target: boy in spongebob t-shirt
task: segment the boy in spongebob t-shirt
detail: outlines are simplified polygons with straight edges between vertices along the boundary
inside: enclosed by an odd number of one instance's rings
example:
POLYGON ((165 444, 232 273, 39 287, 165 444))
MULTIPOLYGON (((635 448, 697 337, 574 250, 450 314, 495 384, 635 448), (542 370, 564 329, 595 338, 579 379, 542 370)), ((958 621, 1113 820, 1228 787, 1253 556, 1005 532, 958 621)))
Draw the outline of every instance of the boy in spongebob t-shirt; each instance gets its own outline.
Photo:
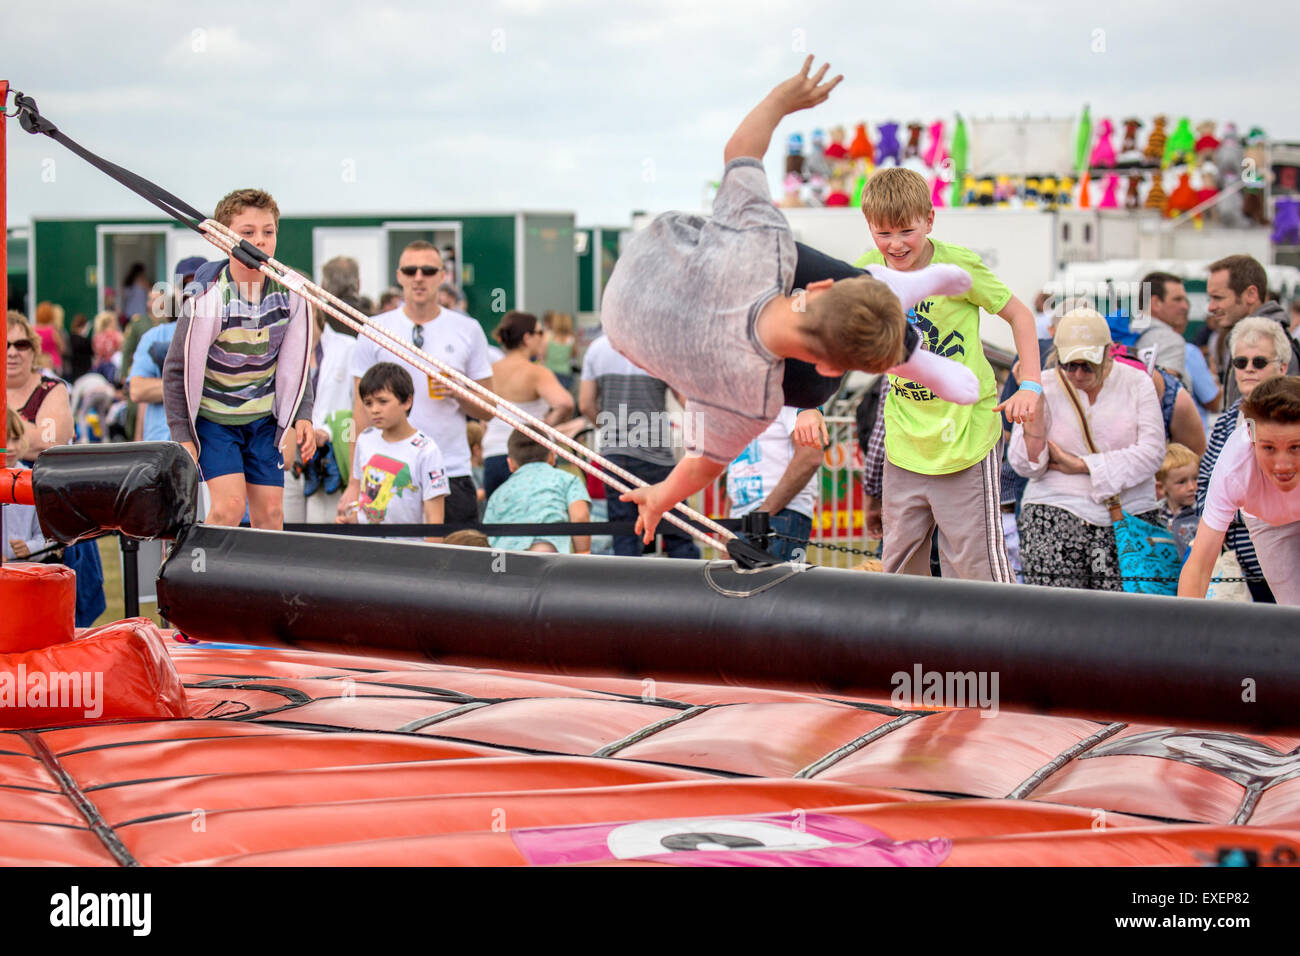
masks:
POLYGON ((971 249, 927 238, 935 220, 928 187, 920 175, 900 167, 881 170, 866 183, 862 207, 877 248, 857 261, 858 267, 881 264, 904 273, 939 263, 957 264, 971 275, 972 285, 968 292, 951 296, 933 296, 917 303, 907 314, 927 350, 967 366, 980 381, 980 399, 966 407, 942 400, 920 383, 892 376, 884 410, 886 462, 881 500, 867 502, 868 520, 877 512, 884 529, 882 564, 887 572, 929 575, 932 540, 936 527, 943 574, 959 578, 1011 582, 1015 580, 1005 549, 1000 515, 1000 410, 1013 422, 1033 420, 1041 398, 1040 367, 1034 317, 971 249), (1011 326, 1022 369, 1020 392, 995 408, 996 382, 980 340, 980 309, 1003 317, 1011 326))
MULTIPOLYGON (((348 491, 339 504, 338 523, 397 524, 441 524, 444 519, 444 502, 450 488, 441 453, 436 443, 409 423, 408 416, 414 396, 414 383, 405 368, 395 363, 382 362, 371 366, 359 382, 359 393, 371 424, 357 438, 348 491)), ((426 537, 425 541, 439 543, 442 537, 426 537)))

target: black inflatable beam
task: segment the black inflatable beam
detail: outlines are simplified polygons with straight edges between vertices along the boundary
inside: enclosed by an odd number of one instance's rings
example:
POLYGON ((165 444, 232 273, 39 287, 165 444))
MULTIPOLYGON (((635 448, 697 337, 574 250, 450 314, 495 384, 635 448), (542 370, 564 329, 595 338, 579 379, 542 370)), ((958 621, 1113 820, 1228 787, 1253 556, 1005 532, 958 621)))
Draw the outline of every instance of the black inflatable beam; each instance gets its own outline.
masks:
POLYGON ((66 545, 110 530, 138 539, 174 538, 196 521, 199 475, 193 459, 180 445, 169 441, 58 446, 46 450, 35 461, 32 475, 35 504, 44 535, 66 545))
POLYGON ((728 564, 697 561, 543 555, 198 526, 187 531, 159 573, 159 612, 189 636, 215 641, 421 658, 456 665, 783 688, 888 699, 919 672, 916 705, 929 674, 983 674, 1001 709, 1188 726, 1300 732, 1300 609, 908 577, 818 568, 795 572, 790 565, 741 574, 728 564))

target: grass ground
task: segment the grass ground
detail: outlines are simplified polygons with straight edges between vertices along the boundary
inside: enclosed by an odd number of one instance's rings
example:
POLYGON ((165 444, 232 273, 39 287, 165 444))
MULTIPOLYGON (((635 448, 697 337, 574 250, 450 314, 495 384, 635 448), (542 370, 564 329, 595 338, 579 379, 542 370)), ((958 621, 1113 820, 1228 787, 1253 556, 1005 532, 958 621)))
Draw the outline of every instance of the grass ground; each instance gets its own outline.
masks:
MULTIPOLYGON (((107 602, 107 609, 94 623, 98 625, 118 620, 123 617, 124 611, 121 570, 121 561, 119 551, 119 539, 113 535, 108 535, 97 540, 103 565, 105 594, 107 602)), ((151 619, 158 624, 162 623, 154 603, 144 604, 140 605, 140 614, 151 619)))

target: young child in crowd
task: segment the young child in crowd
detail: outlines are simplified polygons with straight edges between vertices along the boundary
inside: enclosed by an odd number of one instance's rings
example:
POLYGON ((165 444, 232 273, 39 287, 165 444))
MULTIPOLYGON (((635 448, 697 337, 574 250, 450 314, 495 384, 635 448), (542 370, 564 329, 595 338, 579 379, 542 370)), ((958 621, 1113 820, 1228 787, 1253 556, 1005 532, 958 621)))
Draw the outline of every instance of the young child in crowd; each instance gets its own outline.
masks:
POLYGON ((473 547, 486 549, 490 547, 488 537, 477 529, 462 529, 446 536, 443 541, 444 544, 466 547, 473 547))
MULTIPOLYGON (((309 372, 311 353, 311 315, 305 299, 234 258, 204 264, 194 276, 200 290, 184 302, 163 370, 165 408, 171 436, 194 456, 212 499, 206 522, 219 525, 238 525, 247 507, 254 528, 280 529, 283 523, 283 460, 279 441, 284 430, 293 429, 303 463, 312 460, 316 444, 312 418, 313 396, 309 372)), ((275 255, 279 210, 272 196, 260 190, 240 189, 220 200, 213 217, 268 255, 275 255)))
POLYGON ((968 369, 918 348, 908 353, 904 308, 933 294, 964 294, 971 278, 957 265, 940 265, 911 275, 879 268, 869 276, 812 282, 792 296, 797 250, 789 225, 773 204, 761 160, 782 117, 823 102, 842 77, 823 83, 827 66, 810 76, 813 57, 808 57, 801 72, 777 86, 741 123, 724 149, 725 169, 710 218, 684 213, 665 213, 632 238, 612 274, 602 302, 602 325, 614 349, 685 396, 686 455, 662 482, 626 493, 622 499, 638 505, 637 530, 648 544, 663 512, 710 483, 778 414, 786 403, 783 382, 787 358, 812 364, 821 376, 837 377, 854 368, 878 372, 893 368, 909 379, 923 381, 950 400, 969 403, 980 397, 979 384, 968 369))
POLYGON ((1178 596, 1204 597, 1231 520, 1241 510, 1264 576, 1278 604, 1300 606, 1300 376, 1278 376, 1259 383, 1241 405, 1242 420, 1225 444, 1212 473, 1195 539, 1179 580, 1178 596))
MULTIPOLYGON (((450 488, 437 443, 410 424, 408 417, 414 399, 414 383, 406 369, 395 363, 383 362, 373 365, 360 380, 358 391, 371 424, 357 438, 349 485, 339 505, 338 523, 399 524, 441 524, 444 518, 444 499, 450 488)), ((426 537, 426 541, 438 543, 442 537, 426 537)))
POLYGON ((544 327, 547 333, 546 350, 544 361, 545 366, 551 370, 566 390, 572 390, 577 342, 573 326, 573 317, 569 313, 548 311, 543 318, 544 327))
POLYGON ((117 384, 122 377, 120 366, 121 351, 124 339, 116 314, 110 311, 105 311, 97 314, 94 320, 92 343, 94 359, 91 370, 107 379, 110 383, 117 384))
MULTIPOLYGON (((489 497, 484 520, 485 524, 506 523, 536 523, 585 522, 590 519, 590 498, 583 481, 574 475, 556 468, 554 453, 517 430, 513 430, 507 442, 508 465, 512 475, 489 497)), ((573 535, 571 544, 569 536, 530 536, 495 536, 490 538, 491 548, 506 550, 552 550, 562 553, 590 554, 590 535, 573 535)))
MULTIPOLYGON (((3 507, 4 540, 3 545, 3 557, 6 562, 27 560, 35 553, 43 550, 50 545, 41 531, 35 507, 30 505, 12 504, 3 507)), ((25 428, 23 420, 16 410, 9 408, 6 415, 6 467, 12 469, 25 469, 21 462, 26 450, 25 428)))
POLYGON ((959 269, 973 281, 965 290, 941 290, 918 301, 906 316, 919 333, 924 348, 962 364, 978 379, 978 399, 974 404, 958 405, 924 383, 894 368, 884 408, 886 458, 879 511, 884 530, 882 561, 886 572, 930 575, 931 543, 936 527, 943 573, 956 578, 1011 582, 1015 579, 1004 543, 1000 499, 999 411, 1005 410, 1011 423, 1033 420, 1042 392, 1035 316, 984 264, 978 254, 964 247, 928 238, 935 222, 929 187, 922 176, 900 166, 879 171, 868 180, 861 203, 876 249, 858 260, 857 266, 884 265, 907 275, 942 263, 959 269), (992 368, 983 353, 980 333, 980 309, 999 315, 1011 325, 1019 359, 1020 390, 995 408, 997 386, 992 368))
POLYGON ((1195 507, 1200 457, 1180 443, 1168 443, 1165 460, 1156 474, 1157 494, 1163 496, 1159 504, 1162 521, 1172 532, 1181 557, 1185 560, 1196 534, 1199 518, 1195 507))
POLYGON ((476 420, 468 420, 466 424, 466 432, 471 461, 471 475, 474 481, 479 508, 480 516, 486 501, 486 494, 484 488, 484 460, 483 443, 486 430, 486 426, 481 422, 476 420))

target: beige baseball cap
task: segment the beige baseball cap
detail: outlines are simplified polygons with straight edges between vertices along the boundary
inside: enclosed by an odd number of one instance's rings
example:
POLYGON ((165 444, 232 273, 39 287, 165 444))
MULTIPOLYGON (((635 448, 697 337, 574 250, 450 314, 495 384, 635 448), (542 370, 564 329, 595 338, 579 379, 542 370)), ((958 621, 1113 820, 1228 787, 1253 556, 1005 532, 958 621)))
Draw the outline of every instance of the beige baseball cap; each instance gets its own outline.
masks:
POLYGON ((1058 322, 1054 340, 1057 351, 1058 362, 1085 361, 1098 365, 1102 364, 1111 341, 1110 330, 1105 318, 1095 310, 1088 308, 1079 308, 1068 313, 1058 322))

